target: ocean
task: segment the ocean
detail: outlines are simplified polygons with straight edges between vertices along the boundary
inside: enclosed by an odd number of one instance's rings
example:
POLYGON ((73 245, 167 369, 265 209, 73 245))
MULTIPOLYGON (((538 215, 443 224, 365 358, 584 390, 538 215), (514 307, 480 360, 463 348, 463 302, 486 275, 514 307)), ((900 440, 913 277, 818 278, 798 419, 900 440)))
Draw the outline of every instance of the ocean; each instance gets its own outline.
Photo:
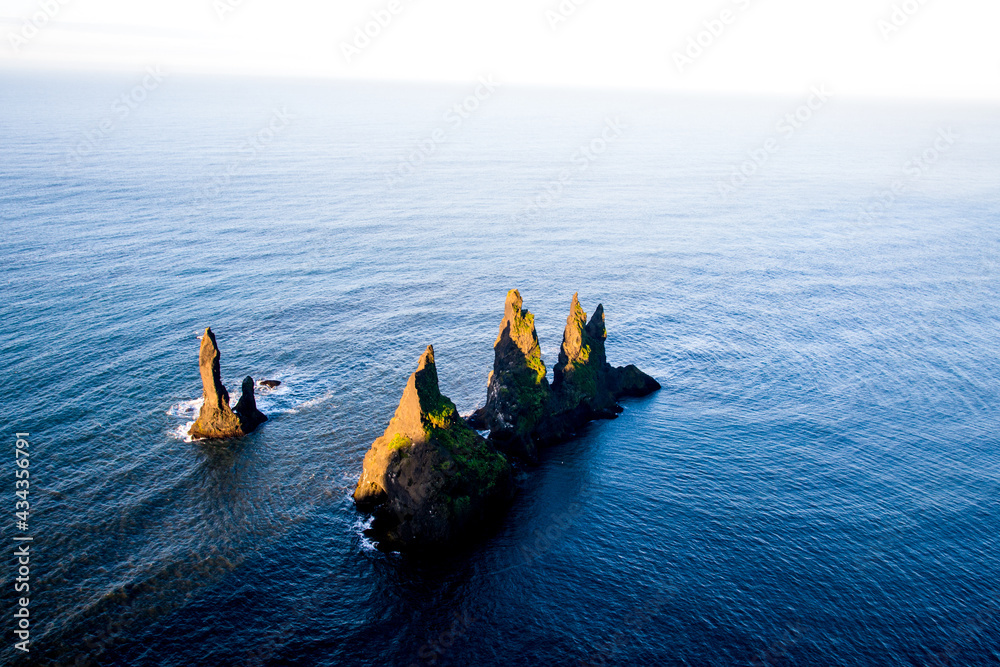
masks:
POLYGON ((152 69, 125 74, 3 73, 0 77, 0 183, 5 449, 6 549, 14 553, 15 433, 27 433, 30 455, 30 654, 14 649, 15 557, 0 572, 6 610, 0 663, 19 665, 719 665, 1000 665, 1000 270, 1000 128, 995 105, 852 101, 820 88, 790 98, 685 96, 515 88, 489 78, 457 86, 184 77, 152 69), (664 387, 544 454, 538 467, 518 469, 519 493, 506 517, 479 542, 424 559, 377 551, 350 497, 369 444, 382 433, 426 344, 434 344, 442 389, 466 415, 483 402, 506 291, 518 287, 533 314, 550 374, 574 292, 588 313, 605 305, 611 363, 635 363, 664 387), (258 405, 271 418, 256 434, 224 445, 188 441, 184 434, 201 394, 197 336, 209 325, 219 338, 224 382, 235 399, 243 376, 282 381, 278 390, 258 392, 258 405))

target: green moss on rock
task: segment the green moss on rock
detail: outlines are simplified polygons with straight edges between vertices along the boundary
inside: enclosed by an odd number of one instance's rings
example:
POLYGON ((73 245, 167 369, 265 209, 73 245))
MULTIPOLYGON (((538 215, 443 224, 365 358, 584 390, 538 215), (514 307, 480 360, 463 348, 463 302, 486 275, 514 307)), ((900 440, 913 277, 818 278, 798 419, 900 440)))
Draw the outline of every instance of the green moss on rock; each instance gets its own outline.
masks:
POLYGON ((423 548, 438 545, 471 534, 491 511, 508 500, 513 492, 510 467, 506 458, 461 419, 454 404, 440 393, 432 347, 428 347, 408 383, 394 417, 382 437, 375 441, 365 458, 364 468, 354 495, 359 508, 375 515, 374 530, 382 543, 393 548, 423 548))
POLYGON ((508 291, 498 337, 494 345, 494 367, 488 383, 486 406, 473 418, 485 425, 491 432, 491 439, 501 448, 515 455, 530 459, 535 458, 536 450, 531 435, 544 415, 550 392, 535 326, 534 316, 523 307, 523 300, 517 289, 508 291))
POLYGON ((391 452, 400 449, 411 446, 413 444, 411 439, 407 436, 401 433, 395 435, 389 443, 388 448, 391 452))

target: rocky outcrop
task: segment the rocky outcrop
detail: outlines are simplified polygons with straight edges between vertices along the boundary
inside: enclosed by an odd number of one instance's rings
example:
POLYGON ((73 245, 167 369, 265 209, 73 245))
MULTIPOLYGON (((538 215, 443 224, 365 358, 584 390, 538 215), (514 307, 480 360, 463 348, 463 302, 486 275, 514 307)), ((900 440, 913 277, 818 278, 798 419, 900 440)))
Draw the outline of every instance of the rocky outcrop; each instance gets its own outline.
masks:
POLYGON ((614 372, 607 361, 605 347, 607 333, 605 324, 603 306, 599 304, 589 322, 579 302, 578 294, 574 294, 567 319, 558 361, 554 369, 554 387, 559 410, 581 408, 594 417, 612 416, 620 411, 613 389, 614 372))
POLYGON ((613 391, 618 398, 625 397, 641 397, 646 396, 662 388, 659 382, 631 364, 624 367, 615 368, 612 378, 613 391))
POLYGON ((554 368, 551 388, 546 380, 533 318, 522 306, 520 294, 514 289, 508 295, 500 335, 495 346, 494 368, 489 381, 486 404, 469 418, 475 428, 490 430, 489 438, 497 447, 529 462, 536 459, 538 445, 569 438, 590 420, 615 417, 622 409, 618 402, 620 398, 644 396, 661 388, 658 382, 632 365, 615 369, 607 361, 605 343, 607 336, 603 306, 599 304, 589 321, 579 302, 578 294, 574 294, 566 324, 558 362, 554 368))
POLYGON ((642 396, 661 388, 658 382, 634 366, 614 368, 606 360, 605 343, 607 335, 602 305, 589 320, 574 294, 552 385, 548 383, 532 313, 523 308, 523 299, 516 289, 507 293, 503 319, 494 346, 494 365, 488 381, 486 404, 467 420, 460 419, 454 404, 440 392, 433 348, 428 347, 409 379, 392 421, 367 452, 353 499, 361 511, 375 515, 371 530, 383 548, 420 549, 437 546, 474 534, 488 516, 509 502, 514 488, 508 455, 530 461, 536 458, 539 445, 568 438, 591 419, 615 417, 622 409, 617 402, 623 396, 642 396), (490 429, 488 441, 472 429, 490 429))
POLYGON ((513 493, 511 469, 506 458, 461 419, 454 404, 440 392, 433 348, 429 346, 419 360, 417 370, 410 376, 395 414, 382 436, 375 440, 364 459, 363 470, 354 494, 354 500, 361 511, 374 515, 372 531, 383 547, 401 549, 428 548, 470 535, 489 514, 505 505, 513 493))
POLYGON ((523 307, 523 300, 517 289, 508 292, 498 337, 494 345, 495 357, 493 371, 489 374, 486 405, 470 416, 470 424, 482 429, 490 429, 490 440, 500 449, 518 457, 534 461, 537 457, 537 448, 532 435, 544 417, 550 398, 550 389, 532 314, 523 307))
POLYGON ((574 294, 567 319, 558 361, 555 367, 552 394, 547 417, 536 432, 536 439, 543 441, 555 441, 570 437, 586 423, 594 419, 613 418, 623 410, 618 403, 620 398, 645 396, 661 388, 657 381, 634 366, 612 367, 607 361, 605 345, 607 334, 603 305, 599 304, 589 321, 579 302, 578 294, 574 294))
POLYGON ((279 387, 282 384, 281 381, 275 380, 259 380, 257 385, 264 387, 272 389, 279 387))
POLYGON ((268 418, 256 409, 253 380, 249 377, 244 380, 242 388, 242 395, 235 409, 230 408, 229 395, 221 380, 220 353, 214 333, 207 327, 201 342, 199 357, 199 366, 203 387, 203 403, 197 419, 189 431, 193 439, 219 439, 240 437, 254 430, 268 418))

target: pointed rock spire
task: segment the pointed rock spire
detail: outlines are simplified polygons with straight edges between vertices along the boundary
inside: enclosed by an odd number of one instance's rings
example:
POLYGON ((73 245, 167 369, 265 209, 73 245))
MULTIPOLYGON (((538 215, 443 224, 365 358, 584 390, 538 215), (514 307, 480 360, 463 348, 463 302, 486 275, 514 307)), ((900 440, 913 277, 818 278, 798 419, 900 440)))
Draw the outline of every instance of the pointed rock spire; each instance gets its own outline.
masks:
POLYGON ((588 366, 595 367, 606 360, 604 345, 606 337, 603 306, 600 304, 588 324, 586 312, 580 306, 578 293, 575 293, 571 301, 570 312, 567 318, 558 362, 554 369, 554 385, 562 385, 579 370, 583 372, 588 366))
POLYGON ((429 345, 419 359, 417 369, 409 378, 398 407, 385 434, 407 438, 412 442, 424 442, 433 428, 446 428, 457 419, 457 411, 453 403, 440 392, 433 347, 429 345))
POLYGON ((191 437, 197 439, 217 439, 239 437, 252 431, 267 418, 257 410, 253 390, 253 380, 249 378, 243 382, 243 392, 235 413, 229 406, 229 395, 221 380, 220 353, 215 336, 210 327, 206 329, 201 341, 199 356, 199 368, 203 386, 203 403, 197 419, 190 430, 191 437))
POLYGON ((660 384, 634 366, 614 368, 607 361, 605 344, 607 335, 603 305, 599 304, 589 321, 579 302, 578 294, 574 294, 568 316, 558 362, 554 369, 552 413, 555 418, 548 420, 547 432, 562 438, 574 421, 613 416, 622 410, 616 401, 623 396, 643 396, 660 388, 660 384))
POLYGON ((523 300, 517 289, 508 291, 498 337, 494 345, 495 354, 494 367, 488 381, 486 405, 472 416, 470 421, 479 427, 489 429, 491 439, 502 450, 533 461, 537 456, 537 449, 531 434, 544 415, 545 407, 549 399, 549 385, 532 314, 523 307, 523 300))
POLYGON ((603 306, 599 305, 589 321, 579 302, 578 294, 574 294, 566 324, 558 362, 554 369, 553 389, 558 394, 559 410, 572 410, 582 403, 596 412, 614 412, 615 401, 607 387, 607 374, 610 368, 607 363, 605 347, 606 331, 603 306))
POLYGON ((590 361, 595 364, 602 365, 606 363, 606 357, 605 344, 607 336, 603 305, 599 303, 586 326, 586 335, 591 347, 590 361))
POLYGON ((579 302, 578 293, 574 293, 571 303, 570 312, 566 320, 562 344, 557 364, 554 368, 554 376, 557 383, 565 368, 579 357, 584 347, 584 337, 587 320, 587 316, 579 302))

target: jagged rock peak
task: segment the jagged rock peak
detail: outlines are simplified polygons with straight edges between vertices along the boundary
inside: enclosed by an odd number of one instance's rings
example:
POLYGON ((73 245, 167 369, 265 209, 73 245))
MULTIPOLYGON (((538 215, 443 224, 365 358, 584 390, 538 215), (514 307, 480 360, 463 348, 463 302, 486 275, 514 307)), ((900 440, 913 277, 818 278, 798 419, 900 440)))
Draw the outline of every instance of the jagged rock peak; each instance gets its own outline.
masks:
POLYGON ((532 461, 538 454, 531 435, 544 413, 549 397, 549 386, 532 313, 523 308, 523 300, 518 290, 512 289, 507 294, 504 311, 494 349, 494 365, 488 381, 486 405, 471 416, 470 422, 478 428, 489 428, 491 440, 501 450, 532 461))
POLYGON ((563 340, 557 368, 564 366, 570 361, 578 358, 584 346, 584 335, 586 330, 587 316, 580 304, 578 293, 574 293, 571 303, 570 312, 567 317, 563 340))
POLYGON ((534 315, 528 310, 523 308, 523 299, 517 289, 512 289, 507 294, 504 311, 504 316, 500 324, 498 337, 494 344, 494 347, 501 344, 506 334, 522 353, 528 356, 536 356, 540 358, 540 349, 534 323, 534 315))
POLYGON ((569 311, 558 361, 554 369, 554 383, 560 385, 577 370, 586 367, 603 370, 606 360, 605 342, 607 335, 603 305, 599 304, 588 322, 587 315, 580 304, 578 293, 574 293, 569 311))
POLYGON ((440 392, 433 347, 429 345, 419 359, 416 371, 410 376, 394 416, 386 432, 408 438, 412 442, 423 442, 428 438, 433 428, 445 428, 457 419, 457 411, 453 403, 440 392))
POLYGON ((614 368, 608 363, 605 346, 607 335, 603 305, 599 304, 588 322, 586 314, 580 305, 578 294, 574 294, 566 324, 558 362, 554 369, 553 396, 549 418, 543 429, 547 439, 560 439, 590 419, 611 417, 622 410, 617 400, 624 396, 643 396, 660 388, 657 382, 634 366, 614 368))
POLYGON ((607 337, 607 331, 605 323, 604 309, 602 304, 598 304, 586 327, 586 332, 590 340, 595 343, 599 342, 600 351, 604 352, 604 343, 607 337))
POLYGON ((422 420, 426 423, 444 418, 451 411, 447 410, 450 400, 443 396, 440 389, 433 346, 429 345, 419 359, 417 368, 411 377, 412 383, 412 389, 408 381, 407 389, 404 393, 403 401, 407 400, 408 395, 415 397, 422 420))

